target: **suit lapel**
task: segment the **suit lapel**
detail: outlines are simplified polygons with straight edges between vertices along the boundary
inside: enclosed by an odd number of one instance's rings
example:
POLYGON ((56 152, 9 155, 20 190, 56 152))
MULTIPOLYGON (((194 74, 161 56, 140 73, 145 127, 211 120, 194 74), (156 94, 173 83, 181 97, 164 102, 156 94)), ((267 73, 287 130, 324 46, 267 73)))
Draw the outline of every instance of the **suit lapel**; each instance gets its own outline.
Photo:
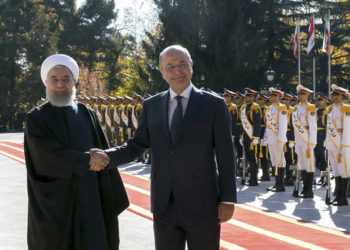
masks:
POLYGON ((170 131, 168 121, 168 112, 169 100, 170 92, 169 90, 165 92, 164 92, 161 97, 160 104, 161 109, 161 113, 160 118, 161 116, 162 131, 166 140, 168 144, 171 144, 170 133, 170 131))
POLYGON ((201 91, 196 88, 193 86, 191 93, 185 112, 183 121, 179 129, 178 135, 177 135, 175 140, 175 144, 183 137, 188 127, 191 123, 191 122, 196 115, 196 114, 200 109, 201 104, 200 101, 201 91))

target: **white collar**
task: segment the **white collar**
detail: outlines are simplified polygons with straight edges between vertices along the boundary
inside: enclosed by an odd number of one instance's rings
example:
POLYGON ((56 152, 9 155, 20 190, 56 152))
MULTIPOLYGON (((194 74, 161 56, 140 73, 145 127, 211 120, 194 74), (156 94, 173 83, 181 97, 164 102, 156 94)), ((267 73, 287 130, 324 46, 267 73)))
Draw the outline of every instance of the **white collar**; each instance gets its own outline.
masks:
MULTIPOLYGON (((191 91, 193 87, 192 83, 188 84, 190 85, 179 95, 187 99, 191 98, 190 97, 191 91)), ((171 100, 177 96, 179 94, 176 94, 170 87, 169 91, 170 89, 170 100, 171 100)))

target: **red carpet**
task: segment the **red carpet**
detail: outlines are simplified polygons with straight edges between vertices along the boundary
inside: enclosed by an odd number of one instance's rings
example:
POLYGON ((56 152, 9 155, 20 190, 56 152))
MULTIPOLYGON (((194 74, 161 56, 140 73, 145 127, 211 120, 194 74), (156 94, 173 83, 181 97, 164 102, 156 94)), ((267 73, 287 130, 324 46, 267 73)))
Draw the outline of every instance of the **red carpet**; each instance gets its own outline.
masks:
MULTIPOLYGON (((221 235, 221 249, 319 249, 349 249, 350 243, 350 235, 346 233, 331 229, 319 226, 313 223, 301 222, 295 219, 259 209, 250 207, 243 204, 237 204, 233 218, 229 222, 222 224, 221 235)), ((125 172, 121 172, 122 179, 124 181, 131 205, 128 210, 152 220, 152 215, 150 212, 150 199, 149 195, 150 183, 148 179, 125 172)), ((23 145, 7 142, 0 142, 0 154, 23 163, 24 163, 23 145)))

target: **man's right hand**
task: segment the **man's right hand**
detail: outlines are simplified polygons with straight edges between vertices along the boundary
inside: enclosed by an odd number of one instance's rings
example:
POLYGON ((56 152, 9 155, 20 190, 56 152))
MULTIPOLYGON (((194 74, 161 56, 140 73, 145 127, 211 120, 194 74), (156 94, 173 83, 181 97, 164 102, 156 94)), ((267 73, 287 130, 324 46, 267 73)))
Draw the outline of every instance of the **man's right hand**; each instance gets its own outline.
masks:
POLYGON ((90 164, 89 162, 90 167, 89 171, 100 171, 102 170, 109 164, 110 160, 109 156, 102 150, 101 149, 93 148, 94 149, 90 149, 89 154, 90 152, 90 164))

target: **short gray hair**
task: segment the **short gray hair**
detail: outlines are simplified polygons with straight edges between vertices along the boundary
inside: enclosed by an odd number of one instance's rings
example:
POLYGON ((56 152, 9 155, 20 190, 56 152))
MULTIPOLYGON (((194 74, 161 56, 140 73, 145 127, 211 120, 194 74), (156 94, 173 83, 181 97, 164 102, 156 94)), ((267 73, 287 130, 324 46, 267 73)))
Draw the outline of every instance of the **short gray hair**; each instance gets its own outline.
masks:
POLYGON ((160 53, 159 58, 159 65, 161 69, 162 67, 162 65, 161 64, 163 56, 167 53, 171 51, 179 51, 183 52, 186 56, 187 58, 188 56, 189 61, 192 62, 191 56, 188 50, 182 46, 180 45, 172 45, 167 47, 160 53))

